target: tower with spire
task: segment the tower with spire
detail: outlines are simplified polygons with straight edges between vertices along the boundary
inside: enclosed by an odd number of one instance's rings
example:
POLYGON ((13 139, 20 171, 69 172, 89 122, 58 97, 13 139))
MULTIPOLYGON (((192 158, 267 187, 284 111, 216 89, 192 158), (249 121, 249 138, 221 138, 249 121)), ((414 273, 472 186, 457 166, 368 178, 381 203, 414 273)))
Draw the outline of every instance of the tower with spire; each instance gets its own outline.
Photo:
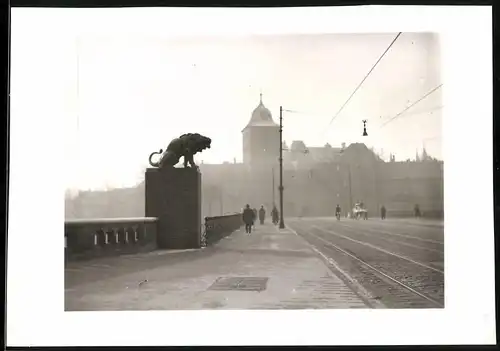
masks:
POLYGON ((242 131, 243 141, 243 162, 253 168, 264 168, 271 167, 276 164, 279 156, 279 125, 274 122, 270 110, 264 106, 261 92, 258 106, 253 111, 249 122, 242 131))
POLYGON ((429 160, 429 156, 428 155, 425 147, 424 146, 422 153, 421 160, 423 161, 427 161, 429 160))

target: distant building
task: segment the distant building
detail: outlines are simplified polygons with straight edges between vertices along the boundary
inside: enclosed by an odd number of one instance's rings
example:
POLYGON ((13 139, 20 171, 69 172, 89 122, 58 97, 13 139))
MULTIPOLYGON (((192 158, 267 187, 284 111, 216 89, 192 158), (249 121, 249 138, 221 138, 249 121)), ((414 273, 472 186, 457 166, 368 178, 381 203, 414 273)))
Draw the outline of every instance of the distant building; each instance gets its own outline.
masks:
MULTIPOLYGON (((340 147, 333 147, 329 144, 319 147, 307 146, 302 140, 295 140, 289 146, 283 141, 284 185, 284 212, 290 216, 327 216, 333 213, 337 203, 347 212, 357 201, 362 201, 369 212, 377 213, 382 205, 386 206, 388 216, 406 216, 412 214, 413 206, 418 203, 425 216, 443 216, 443 181, 442 162, 430 158, 424 149, 417 162, 397 162, 394 155, 390 154, 390 162, 385 162, 371 150, 361 143, 355 143, 348 146, 343 142, 340 147)), ((215 196, 208 191, 203 192, 203 212, 214 214, 215 203, 222 201, 224 212, 239 211, 247 202, 256 207, 262 205, 270 208, 274 202, 278 204, 279 166, 279 125, 274 121, 271 113, 263 103, 261 94, 259 104, 253 111, 249 122, 242 131, 243 139, 243 164, 204 165, 200 166, 203 176, 204 189, 210 188, 210 184, 218 184, 222 195, 215 196), (274 200, 273 197, 273 174, 274 176, 274 200)))
POLYGON ((252 169, 257 169, 265 167, 271 167, 276 163, 279 156, 279 125, 274 122, 271 112, 264 106, 261 93, 259 105, 253 111, 249 122, 242 131, 243 139, 243 163, 252 169))
MULTIPOLYGON (((377 215, 382 205, 386 207, 388 217, 412 215, 414 205, 419 204, 423 216, 443 216, 443 162, 431 158, 424 148, 421 155, 417 155, 418 162, 398 162, 391 152, 389 162, 385 162, 363 143, 341 144, 341 147, 333 147, 329 144, 319 147, 307 146, 303 141, 294 140, 289 147, 283 141, 284 185, 284 211, 286 216, 332 216, 335 211, 335 207, 338 203, 344 212, 349 211, 356 202, 363 202, 367 211, 377 215)), ((252 113, 249 122, 242 131, 243 145, 243 163, 227 162, 220 164, 199 164, 202 175, 202 216, 211 216, 239 212, 247 202, 253 207, 264 205, 267 209, 279 201, 279 126, 273 119, 271 112, 265 107, 261 95, 259 103, 252 113)), ((121 206, 108 206, 123 212, 92 213, 92 217, 144 216, 144 183, 134 188, 78 196, 78 208, 88 208, 97 203, 121 203, 121 206)), ((74 211, 74 207, 67 203, 67 209, 74 211)))

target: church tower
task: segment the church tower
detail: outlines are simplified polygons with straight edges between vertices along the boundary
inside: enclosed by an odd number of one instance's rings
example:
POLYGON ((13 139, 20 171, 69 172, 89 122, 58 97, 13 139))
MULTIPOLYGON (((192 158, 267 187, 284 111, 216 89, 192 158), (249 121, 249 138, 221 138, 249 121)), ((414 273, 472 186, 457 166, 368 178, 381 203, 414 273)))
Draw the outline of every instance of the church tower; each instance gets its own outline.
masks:
POLYGON ((252 113, 250 121, 242 131, 243 137, 243 163, 254 169, 258 169, 270 167, 277 165, 279 154, 279 125, 274 122, 270 111, 264 105, 262 99, 262 94, 260 94, 260 100, 259 104, 252 113))

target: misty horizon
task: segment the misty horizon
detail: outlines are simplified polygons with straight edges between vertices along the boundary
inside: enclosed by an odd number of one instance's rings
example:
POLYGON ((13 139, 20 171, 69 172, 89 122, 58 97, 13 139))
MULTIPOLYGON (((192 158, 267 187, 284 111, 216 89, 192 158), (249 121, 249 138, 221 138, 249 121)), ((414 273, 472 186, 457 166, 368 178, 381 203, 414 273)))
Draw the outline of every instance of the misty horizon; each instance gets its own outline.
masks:
POLYGON ((437 158, 441 157, 441 94, 439 90, 386 126, 381 126, 440 83, 439 42, 437 35, 429 33, 403 33, 349 103, 332 123, 332 118, 394 37, 395 33, 378 34, 344 34, 261 36, 236 38, 203 38, 171 39, 111 36, 105 37, 78 36, 74 42, 74 61, 67 64, 73 74, 73 117, 68 116, 67 134, 68 174, 68 188, 125 187, 134 184, 141 178, 150 153, 166 147, 170 140, 186 132, 199 132, 212 138, 212 148, 196 156, 194 161, 215 164, 242 160, 241 130, 249 120, 251 112, 259 103, 259 93, 263 93, 263 103, 271 111, 274 121, 278 122, 280 105, 284 106, 284 141, 301 140, 310 146, 321 146, 328 143, 335 147, 343 143, 363 142, 369 147, 396 154, 399 160, 412 157, 425 146, 428 152, 437 158), (368 137, 362 137, 362 119, 367 119, 368 137), (116 134, 113 142, 97 142, 116 134))

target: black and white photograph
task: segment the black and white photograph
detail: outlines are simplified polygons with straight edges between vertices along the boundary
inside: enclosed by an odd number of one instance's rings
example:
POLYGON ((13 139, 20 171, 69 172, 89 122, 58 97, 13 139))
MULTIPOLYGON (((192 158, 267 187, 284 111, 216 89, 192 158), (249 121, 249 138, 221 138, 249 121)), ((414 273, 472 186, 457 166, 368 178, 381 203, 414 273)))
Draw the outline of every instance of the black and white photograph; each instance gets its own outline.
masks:
MULTIPOLYGON (((32 268, 32 284, 58 301, 41 305, 58 305, 59 313, 79 324, 127 322, 128 327, 117 327, 117 334, 142 346, 137 336, 123 335, 137 323, 160 330, 161 319, 145 322, 154 313, 206 313, 203 321, 210 324, 230 312, 224 324, 257 323, 259 330, 292 316, 303 323, 330 323, 349 329, 361 319, 361 327, 380 327, 382 315, 398 331, 404 317, 431 330, 431 313, 441 314, 441 323, 458 318, 458 293, 474 294, 461 286, 484 278, 473 299, 483 324, 472 338, 477 342, 495 340, 494 311, 478 305, 494 306, 493 212, 483 213, 492 203, 490 175, 480 170, 491 167, 491 118, 491 105, 480 111, 461 106, 457 91, 483 90, 473 84, 490 82, 488 75, 466 73, 452 81, 450 45, 458 46, 446 26, 412 26, 400 19, 386 27, 348 24, 347 13, 329 30, 325 13, 309 12, 318 16, 314 30, 299 24, 299 12, 283 13, 283 25, 265 27, 272 9, 251 9, 243 21, 244 9, 226 9, 236 17, 222 17, 222 9, 207 12, 207 23, 189 28, 202 10, 132 9, 12 10, 11 129, 30 128, 30 134, 45 134, 45 147, 21 132, 11 132, 11 211, 36 207, 36 218, 23 210, 24 219, 9 229, 9 250, 16 253, 12 263, 18 267, 24 262, 53 269, 32 268), (52 22, 37 35, 27 22, 52 22), (40 251, 37 258, 27 258, 21 246, 40 251), (127 18, 145 21, 143 26, 126 27, 127 18), (55 160, 33 160, 33 152, 49 156, 55 160), (16 194, 32 192, 29 200, 16 200, 16 194), (41 214, 53 204, 58 215, 41 214), (240 313, 258 313, 251 321, 240 313), (50 37, 65 24, 68 29, 50 37), (32 225, 39 230, 21 230, 32 225), (321 322, 312 317, 321 312, 321 322), (491 292, 480 287, 490 284, 491 292)), ((195 315, 185 315, 174 328, 194 328, 195 315)), ((300 340, 298 325, 287 333, 291 344, 300 340)), ((383 344, 397 343, 403 336, 381 337, 383 344)), ((8 298, 22 286, 12 280, 8 298)), ((347 336, 337 336, 339 344, 347 344, 347 336)), ((285 340, 280 332, 273 340, 285 340)))
POLYGON ((72 158, 68 164, 68 195, 65 200, 65 310, 266 309, 321 308, 444 308, 444 231, 442 135, 442 112, 439 36, 434 33, 399 33, 256 36, 228 38, 193 37, 175 38, 78 37, 75 59, 77 73, 74 128, 67 130, 72 158), (104 143, 95 142, 114 134, 135 136, 104 143))

